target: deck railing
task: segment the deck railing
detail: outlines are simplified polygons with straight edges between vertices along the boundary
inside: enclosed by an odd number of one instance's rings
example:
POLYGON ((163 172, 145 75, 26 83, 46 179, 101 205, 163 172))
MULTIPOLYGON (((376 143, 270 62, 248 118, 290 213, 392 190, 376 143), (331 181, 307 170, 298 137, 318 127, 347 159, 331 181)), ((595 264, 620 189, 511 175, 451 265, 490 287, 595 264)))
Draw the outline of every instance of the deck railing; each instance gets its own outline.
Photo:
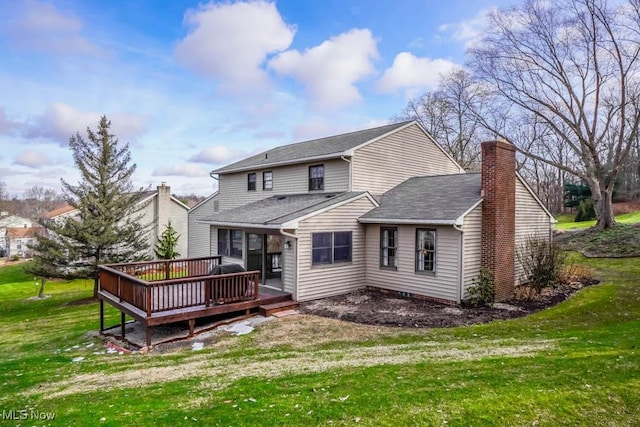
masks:
POLYGON ((259 271, 255 271, 218 275, 209 275, 211 262, 220 263, 220 256, 196 259, 160 261, 100 266, 99 281, 101 291, 106 291, 123 302, 128 303, 141 310, 149 317, 154 313, 193 307, 209 307, 219 304, 226 304, 259 299, 259 271), (161 270, 168 279, 159 279, 161 270))

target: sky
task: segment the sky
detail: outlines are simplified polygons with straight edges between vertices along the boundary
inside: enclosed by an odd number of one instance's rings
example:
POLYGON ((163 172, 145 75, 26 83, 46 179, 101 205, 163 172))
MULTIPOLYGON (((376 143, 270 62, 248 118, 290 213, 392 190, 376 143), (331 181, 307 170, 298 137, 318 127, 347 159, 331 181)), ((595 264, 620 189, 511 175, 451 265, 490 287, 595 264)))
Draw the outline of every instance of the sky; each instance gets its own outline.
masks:
POLYGON ((100 1, 68 0, 0 0, 0 178, 12 196, 22 197, 23 191, 36 185, 61 191, 61 178, 74 185, 79 179, 67 142, 78 132, 85 138, 87 126, 95 130, 102 114, 112 121, 111 130, 123 145, 128 142, 132 160, 137 166, 133 180, 135 187, 155 187, 165 181, 174 194, 207 196, 216 190, 217 183, 208 175, 211 170, 272 147, 382 125, 401 112, 409 100, 435 87, 441 74, 465 64, 464 50, 484 33, 487 11, 509 4, 506 0, 319 0, 261 1, 121 0, 100 1))

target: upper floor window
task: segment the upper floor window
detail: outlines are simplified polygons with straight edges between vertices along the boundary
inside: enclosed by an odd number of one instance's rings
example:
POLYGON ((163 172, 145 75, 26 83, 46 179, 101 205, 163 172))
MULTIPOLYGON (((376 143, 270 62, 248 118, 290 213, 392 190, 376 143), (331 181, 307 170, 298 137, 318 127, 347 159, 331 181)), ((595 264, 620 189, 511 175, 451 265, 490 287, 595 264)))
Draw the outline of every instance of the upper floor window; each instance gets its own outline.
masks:
POLYGON ((329 264, 343 262, 350 262, 352 259, 352 232, 325 232, 321 233, 312 233, 312 264, 315 265, 329 264))
POLYGON ((416 229, 416 272, 435 272, 436 250, 436 231, 431 229, 416 229))
POLYGON ((380 247, 380 266, 384 268, 397 268, 398 264, 397 250, 398 242, 398 232, 397 228, 381 228, 380 247))
POLYGON ((272 190, 273 188, 273 173, 270 171, 266 172, 263 172, 263 190, 272 190))
POLYGON ((314 166, 309 166, 309 191, 320 190, 324 190, 324 165, 318 165, 314 166))
POLYGON ((257 178, 256 173, 250 173, 247 175, 247 179, 248 187, 247 185, 248 191, 255 191, 256 189, 256 182, 257 178))

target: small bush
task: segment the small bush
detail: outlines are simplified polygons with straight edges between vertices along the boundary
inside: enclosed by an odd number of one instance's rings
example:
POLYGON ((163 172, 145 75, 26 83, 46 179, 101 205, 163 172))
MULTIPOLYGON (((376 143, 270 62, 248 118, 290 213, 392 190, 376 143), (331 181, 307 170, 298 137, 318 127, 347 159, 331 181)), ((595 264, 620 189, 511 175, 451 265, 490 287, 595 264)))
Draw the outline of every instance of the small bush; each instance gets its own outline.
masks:
POLYGON ((592 268, 586 266, 574 264, 570 264, 563 267, 560 273, 558 281, 562 284, 570 284, 576 282, 584 283, 591 282, 594 276, 594 272, 592 268))
POLYGON ((472 284, 468 289, 469 296, 467 302, 471 305, 475 306, 488 305, 492 305, 495 300, 495 284, 493 275, 491 271, 485 268, 482 268, 476 277, 472 279, 472 284))
POLYGON ((519 247, 517 253, 517 257, 524 270, 530 288, 538 294, 546 287, 555 287, 560 281, 561 275, 566 257, 565 253, 555 244, 549 240, 535 235, 530 235, 526 239, 519 247))
POLYGON ((596 219, 596 215, 594 203, 590 197, 586 199, 581 201, 577 209, 577 212, 575 218, 575 222, 582 222, 591 220, 596 219))
POLYGON ((12 261, 18 261, 20 260, 20 256, 16 254, 17 255, 13 255, 11 258, 12 261))

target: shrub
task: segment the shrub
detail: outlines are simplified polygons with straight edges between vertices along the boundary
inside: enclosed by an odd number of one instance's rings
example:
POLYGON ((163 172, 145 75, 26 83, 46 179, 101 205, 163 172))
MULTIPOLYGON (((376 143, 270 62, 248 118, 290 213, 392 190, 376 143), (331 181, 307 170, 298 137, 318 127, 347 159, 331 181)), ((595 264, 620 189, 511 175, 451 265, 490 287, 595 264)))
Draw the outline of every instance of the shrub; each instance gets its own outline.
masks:
POLYGON ((596 214, 593 200, 590 198, 581 201, 578 206, 577 212, 575 218, 574 222, 581 222, 596 219, 596 214))
POLYGON ((545 239, 535 235, 529 235, 517 250, 517 257, 524 270, 528 282, 528 286, 534 291, 538 293, 543 289, 547 287, 555 287, 560 281, 561 275, 565 261, 566 255, 558 246, 548 239, 545 239))
POLYGON ((469 296, 467 301, 472 306, 491 305, 495 300, 495 284, 493 275, 491 271, 485 268, 483 268, 476 277, 472 279, 472 284, 468 289, 469 296))
POLYGON ((561 270, 559 278, 559 283, 566 284, 570 284, 575 282, 586 283, 591 282, 594 276, 594 272, 592 268, 586 266, 574 264, 570 264, 563 267, 561 270))
POLYGON ((20 256, 16 254, 17 255, 13 255, 11 258, 12 261, 18 261, 20 260, 20 256))

